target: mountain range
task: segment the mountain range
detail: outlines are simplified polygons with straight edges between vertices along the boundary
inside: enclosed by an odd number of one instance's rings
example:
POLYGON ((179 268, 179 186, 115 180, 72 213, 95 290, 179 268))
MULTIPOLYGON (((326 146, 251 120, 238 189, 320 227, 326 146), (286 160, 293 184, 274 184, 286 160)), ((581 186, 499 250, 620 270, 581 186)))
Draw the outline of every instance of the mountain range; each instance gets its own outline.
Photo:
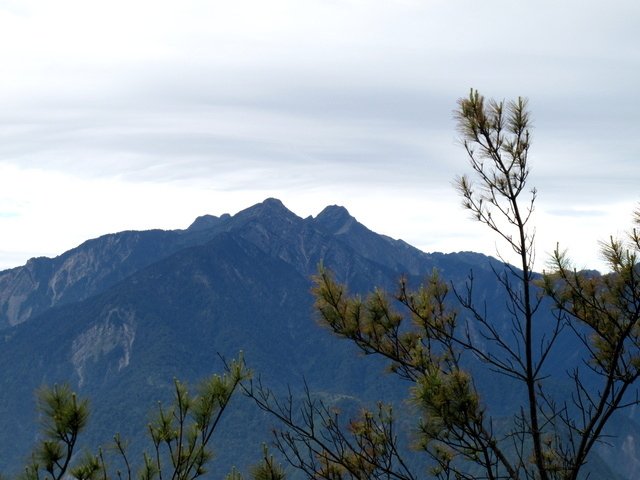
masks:
MULTIPOLYGON (((66 382, 91 402, 91 420, 85 439, 87 446, 106 445, 116 431, 131 440, 132 452, 143 450, 146 425, 154 405, 170 397, 174 377, 191 383, 223 368, 221 358, 232 358, 242 351, 247 364, 275 391, 301 390, 305 382, 314 393, 357 405, 381 399, 397 402, 405 410, 408 385, 384 373, 383 362, 359 355, 353 345, 338 340, 318 325, 313 308, 311 278, 321 263, 354 293, 364 293, 378 287, 393 291, 400 275, 416 286, 435 268, 454 285, 463 285, 472 270, 475 281, 475 294, 499 323, 508 316, 493 270, 500 267, 498 260, 476 253, 425 253, 402 241, 374 233, 339 206, 328 206, 315 217, 300 218, 275 199, 268 199, 234 215, 200 216, 185 230, 126 231, 90 240, 55 258, 33 258, 23 266, 0 272, 0 425, 0 471, 16 472, 25 461, 38 432, 34 393, 40 386, 66 382)), ((234 465, 244 468, 259 458, 262 442, 268 441, 272 422, 245 398, 238 398, 226 414, 216 445, 215 478, 220 478, 234 465)), ((635 412, 614 424, 619 438, 615 448, 602 447, 594 465, 611 478, 634 478, 640 471, 640 458, 634 443, 639 431, 635 412)), ((498 411, 512 401, 497 384, 485 386, 486 401, 498 411)), ((562 350, 565 355, 574 347, 567 345, 562 350)), ((557 358, 558 370, 563 370, 562 360, 557 358)))

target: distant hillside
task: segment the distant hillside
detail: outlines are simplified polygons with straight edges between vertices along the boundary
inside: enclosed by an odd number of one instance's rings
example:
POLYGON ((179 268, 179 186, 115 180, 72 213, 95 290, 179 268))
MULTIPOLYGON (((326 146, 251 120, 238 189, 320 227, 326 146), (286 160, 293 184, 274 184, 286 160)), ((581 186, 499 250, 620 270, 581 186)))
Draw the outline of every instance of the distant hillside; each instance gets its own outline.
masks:
MULTIPOLYGON (((383 363, 362 358, 349 343, 338 341, 316 324, 309 279, 321 262, 354 292, 365 292, 376 286, 393 290, 398 276, 405 275, 415 285, 435 268, 459 287, 473 269, 477 295, 497 320, 508 316, 491 267, 501 268, 497 260, 475 253, 446 254, 421 252, 402 241, 379 235, 365 228, 342 207, 329 206, 315 217, 299 218, 276 199, 268 199, 233 216, 201 216, 187 230, 128 232, 107 235, 87 242, 55 258, 33 258, 25 266, 0 272, 0 425, 0 470, 16 471, 28 453, 38 428, 34 407, 34 390, 43 384, 69 382, 91 401, 92 417, 86 439, 94 445, 107 443, 115 431, 132 440, 132 450, 140 450, 149 412, 159 399, 168 399, 174 377, 192 382, 222 368, 219 355, 229 358, 243 350, 247 363, 277 391, 299 390, 305 378, 312 391, 356 405, 380 398, 395 401, 404 409, 408 385, 383 374, 383 363)), ((220 478, 233 464, 243 467, 259 458, 261 441, 268 441, 271 421, 240 397, 226 417, 216 445, 217 469, 214 478, 220 478)), ((497 411, 509 407, 511 400, 499 386, 486 382, 485 397, 497 411)), ((632 467, 639 457, 628 449, 624 452, 604 452, 610 465, 623 460, 632 467)), ((638 430, 630 419, 625 425, 632 437, 638 430)))

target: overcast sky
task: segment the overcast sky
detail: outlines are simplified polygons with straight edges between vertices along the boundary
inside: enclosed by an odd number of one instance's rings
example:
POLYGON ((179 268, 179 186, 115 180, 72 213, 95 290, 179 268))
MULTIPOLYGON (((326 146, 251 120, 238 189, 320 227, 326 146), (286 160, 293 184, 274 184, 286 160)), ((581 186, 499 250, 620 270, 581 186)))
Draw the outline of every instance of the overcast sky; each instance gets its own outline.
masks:
POLYGON ((475 87, 488 98, 528 97, 534 121, 530 184, 540 192, 535 219, 538 239, 538 269, 558 241, 570 250, 578 266, 602 268, 596 242, 624 232, 640 199, 640 1, 387 0, 288 0, 180 1, 0 0, 0 268, 19 266, 32 256, 55 256, 91 237, 126 229, 185 228, 199 215, 233 213, 274 196, 300 216, 316 215, 326 205, 341 204, 372 230, 402 239, 426 251, 474 250, 493 255, 501 244, 463 211, 451 181, 469 168, 451 116, 457 100, 475 87))

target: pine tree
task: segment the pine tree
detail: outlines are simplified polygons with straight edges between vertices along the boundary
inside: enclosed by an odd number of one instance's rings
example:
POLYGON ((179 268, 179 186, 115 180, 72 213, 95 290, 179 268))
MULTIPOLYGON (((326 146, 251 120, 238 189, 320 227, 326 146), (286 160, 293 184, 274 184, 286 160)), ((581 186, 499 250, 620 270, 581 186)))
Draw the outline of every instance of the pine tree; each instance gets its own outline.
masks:
POLYGON ((85 453, 78 461, 75 455, 79 437, 88 422, 89 412, 88 401, 79 399, 68 385, 45 387, 38 394, 38 407, 43 420, 43 438, 33 451, 31 463, 26 467, 23 476, 25 480, 59 480, 70 477, 80 480, 110 479, 114 473, 118 479, 132 480, 135 471, 142 480, 193 480, 207 473, 207 468, 213 455, 211 445, 213 435, 227 407, 242 382, 251 376, 241 357, 226 365, 226 373, 222 375, 213 375, 199 383, 195 395, 190 393, 187 385, 178 380, 174 380, 174 400, 169 406, 158 405, 158 411, 153 421, 148 426, 152 447, 151 453, 144 453, 141 464, 133 468, 127 449, 126 442, 115 434, 113 448, 124 467, 124 471, 111 471, 102 449, 96 454, 85 453))
MULTIPOLYGON (((363 353, 387 358, 391 371, 412 384, 412 400, 419 413, 417 447, 430 457, 431 474, 441 479, 583 479, 594 445, 603 440, 604 428, 617 411, 640 404, 635 384, 640 374, 640 269, 638 261, 640 234, 634 229, 626 241, 612 239, 602 247, 612 273, 596 275, 574 271, 564 253, 555 252, 551 271, 542 276, 534 274, 535 235, 531 225, 537 192, 529 187, 530 116, 525 98, 509 102, 487 101, 475 90, 459 101, 455 115, 472 172, 455 180, 464 207, 478 221, 494 232, 516 259, 514 266, 506 261, 494 271, 510 315, 509 336, 474 295, 474 282, 472 274, 463 288, 454 288, 435 271, 417 291, 401 279, 395 297, 377 289, 365 298, 352 295, 322 267, 315 279, 316 308, 323 324, 340 337, 355 343, 363 353), (479 369, 522 394, 523 402, 513 407, 509 422, 494 417, 474 379, 479 369), (581 346, 584 365, 575 367, 566 378, 546 378, 547 365, 561 336, 570 336, 581 346), (574 385, 570 395, 560 394, 547 386, 554 381, 574 385)), ((393 409, 387 405, 363 411, 359 418, 348 421, 308 393, 303 404, 296 407, 291 397, 281 400, 258 382, 248 392, 262 409, 272 413, 281 423, 275 443, 289 462, 312 478, 340 479, 389 478, 412 480, 421 476, 410 469, 398 444, 393 409)), ((634 222, 640 228, 640 211, 634 222)))

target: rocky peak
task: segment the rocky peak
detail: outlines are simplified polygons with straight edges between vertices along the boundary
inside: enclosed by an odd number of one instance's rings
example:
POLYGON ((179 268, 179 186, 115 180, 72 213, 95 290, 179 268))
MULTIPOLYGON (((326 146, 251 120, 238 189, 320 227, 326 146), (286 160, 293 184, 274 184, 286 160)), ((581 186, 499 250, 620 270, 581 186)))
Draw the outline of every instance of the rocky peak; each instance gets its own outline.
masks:
POLYGON ((325 207, 315 218, 315 223, 319 225, 333 234, 343 234, 349 231, 357 222, 355 218, 350 215, 347 209, 342 206, 334 205, 325 207))
POLYGON ((273 198, 268 198, 262 202, 239 212, 232 217, 234 222, 242 224, 248 221, 256 220, 265 221, 271 224, 283 221, 289 223, 297 220, 301 220, 297 215, 285 207, 285 206, 280 200, 273 198))
POLYGON ((197 217, 193 223, 188 227, 187 231, 200 231, 208 229, 216 226, 230 218, 230 214, 224 214, 220 217, 213 216, 208 214, 197 217))

